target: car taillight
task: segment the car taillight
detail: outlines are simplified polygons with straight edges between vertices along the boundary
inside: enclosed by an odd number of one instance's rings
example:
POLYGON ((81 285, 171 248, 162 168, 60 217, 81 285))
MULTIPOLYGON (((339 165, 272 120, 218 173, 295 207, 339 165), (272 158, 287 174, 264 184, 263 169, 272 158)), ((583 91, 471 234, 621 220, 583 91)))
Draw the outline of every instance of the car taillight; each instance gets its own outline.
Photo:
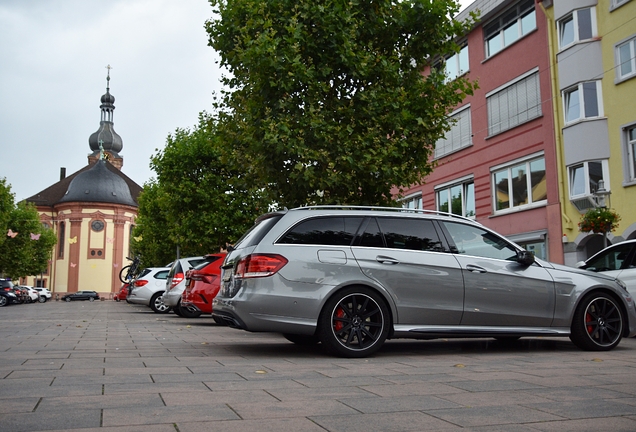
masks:
POLYGON ((172 279, 169 289, 171 289, 173 288, 181 282, 184 278, 184 274, 182 273, 176 273, 172 279))
POLYGON ((134 287, 141 287, 147 284, 148 282, 148 280, 137 280, 133 282, 134 287))
POLYGON ((277 272, 289 262, 284 256, 271 254, 253 254, 242 258, 237 265, 235 275, 238 278, 254 278, 271 276, 277 272))

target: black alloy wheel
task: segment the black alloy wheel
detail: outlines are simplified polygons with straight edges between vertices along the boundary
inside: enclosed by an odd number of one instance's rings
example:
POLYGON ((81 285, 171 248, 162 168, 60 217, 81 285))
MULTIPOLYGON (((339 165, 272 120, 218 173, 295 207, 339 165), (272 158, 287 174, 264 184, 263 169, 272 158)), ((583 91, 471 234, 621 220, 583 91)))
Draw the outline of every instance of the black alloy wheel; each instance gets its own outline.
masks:
POLYGON ((320 316, 318 334, 321 341, 327 350, 333 354, 344 357, 355 358, 365 357, 375 352, 382 346, 388 335, 390 322, 388 308, 384 300, 375 292, 367 288, 353 287, 341 291, 333 296, 326 304, 320 316))
POLYGON ((603 293, 591 293, 584 298, 578 306, 575 312, 571 328, 570 338, 575 345, 584 350, 593 351, 607 351, 612 349, 618 345, 621 340, 623 335, 624 323, 623 313, 617 301, 610 295, 603 293))

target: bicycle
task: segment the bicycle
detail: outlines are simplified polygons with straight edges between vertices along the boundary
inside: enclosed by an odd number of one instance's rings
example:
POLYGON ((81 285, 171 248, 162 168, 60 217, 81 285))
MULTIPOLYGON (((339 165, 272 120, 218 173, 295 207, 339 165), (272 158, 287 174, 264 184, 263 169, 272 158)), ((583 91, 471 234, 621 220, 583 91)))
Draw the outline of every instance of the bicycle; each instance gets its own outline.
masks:
POLYGON ((130 283, 139 276, 141 271, 140 264, 141 263, 139 254, 133 258, 127 257, 128 260, 132 261, 132 263, 122 268, 119 274, 119 278, 122 283, 130 283))

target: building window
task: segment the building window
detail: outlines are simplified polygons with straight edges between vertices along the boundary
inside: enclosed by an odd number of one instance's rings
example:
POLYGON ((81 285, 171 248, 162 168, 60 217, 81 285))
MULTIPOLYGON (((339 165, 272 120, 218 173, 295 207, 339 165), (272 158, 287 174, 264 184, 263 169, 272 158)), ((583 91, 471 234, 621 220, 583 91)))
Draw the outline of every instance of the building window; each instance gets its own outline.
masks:
POLYGON ((437 65, 438 71, 443 68, 446 82, 451 81, 466 73, 469 69, 468 46, 464 45, 459 52, 441 62, 437 65))
POLYGON ((611 11, 627 3, 632 0, 611 0, 611 4, 610 11, 611 11))
POLYGON ((539 79, 539 70, 535 70, 486 95, 487 99, 488 117, 488 132, 491 136, 501 132, 515 127, 542 115, 539 79))
POLYGON ((91 222, 91 227, 93 231, 98 232, 102 231, 104 228, 104 222, 100 220, 95 220, 91 222))
POLYGON ((627 149, 630 171, 630 181, 636 181, 636 126, 632 126, 631 128, 627 129, 627 149))
POLYGON ((441 212, 445 212, 468 217, 475 217, 475 201, 474 182, 472 179, 446 187, 436 189, 437 210, 441 212))
POLYGON ((58 258, 63 258, 64 256, 65 233, 65 223, 60 221, 59 226, 59 234, 58 245, 59 243, 58 252, 58 258))
POLYGON ((545 167, 545 158, 542 156, 536 158, 514 163, 508 166, 497 169, 492 172, 493 184, 493 192, 495 212, 505 211, 530 206, 545 204, 547 197, 547 189, 545 167))
POLYGON ((598 190, 600 180, 604 181, 605 188, 609 190, 609 183, 607 173, 608 169, 606 160, 600 160, 596 161, 590 161, 571 166, 569 168, 570 199, 585 196, 590 196, 598 190))
POLYGON ((563 91, 563 97, 565 121, 566 124, 582 119, 599 117, 603 115, 601 92, 601 81, 590 81, 579 84, 563 91))
POLYGON ((563 49, 575 43, 591 39, 597 36, 595 7, 580 9, 573 12, 562 19, 558 23, 559 47, 563 49))
POLYGON ((636 37, 631 39, 616 46, 616 68, 619 80, 623 80, 631 77, 636 76, 636 37))
POLYGON ((451 129, 446 133, 445 137, 436 142, 435 151, 435 158, 439 158, 462 148, 467 147, 472 145, 472 133, 471 124, 470 105, 464 107, 452 114, 450 119, 451 125, 451 129))
POLYGON ((532 31, 536 29, 536 18, 534 0, 524 0, 508 10, 483 27, 486 52, 486 57, 490 57, 532 31))
POLYGON ((413 196, 407 197, 401 200, 402 208, 409 209, 423 209, 422 197, 422 193, 418 193, 418 194, 413 196))

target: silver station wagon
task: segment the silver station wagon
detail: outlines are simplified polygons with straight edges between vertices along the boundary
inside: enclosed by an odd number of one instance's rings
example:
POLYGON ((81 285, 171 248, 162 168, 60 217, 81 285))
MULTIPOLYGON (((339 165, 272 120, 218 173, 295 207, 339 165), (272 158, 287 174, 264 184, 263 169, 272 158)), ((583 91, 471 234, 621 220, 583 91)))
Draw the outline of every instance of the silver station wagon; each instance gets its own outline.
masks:
POLYGON ((228 254, 223 265, 221 289, 213 304, 213 317, 233 327, 254 332, 279 332, 296 344, 321 343, 332 354, 347 357, 365 357, 377 351, 387 339, 397 338, 484 337, 506 340, 529 336, 567 337, 583 350, 601 351, 613 349, 623 338, 636 335, 636 313, 634 301, 621 281, 607 276, 543 261, 500 235, 472 220, 444 213, 391 208, 316 206, 269 213, 261 216, 228 254))

